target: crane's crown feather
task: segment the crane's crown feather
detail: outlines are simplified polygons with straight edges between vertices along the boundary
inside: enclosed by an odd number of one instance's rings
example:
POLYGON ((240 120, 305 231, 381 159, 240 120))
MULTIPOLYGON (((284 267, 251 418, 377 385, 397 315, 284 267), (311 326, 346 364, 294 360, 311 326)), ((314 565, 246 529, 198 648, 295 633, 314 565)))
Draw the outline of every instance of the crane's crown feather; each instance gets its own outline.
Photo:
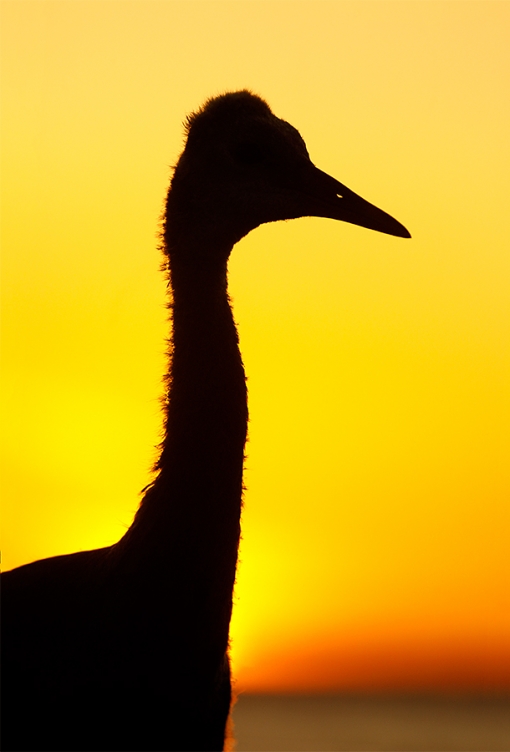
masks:
POLYGON ((246 89, 233 92, 229 92, 209 99, 195 112, 189 114, 186 118, 184 125, 187 137, 193 131, 199 130, 209 120, 219 121, 224 120, 231 122, 240 118, 253 117, 265 117, 273 115, 269 105, 259 96, 246 89))
POLYGON ((188 115, 184 123, 187 149, 199 149, 201 145, 209 147, 221 134, 228 139, 242 140, 247 138, 252 141, 257 141, 261 145, 276 138, 278 142, 273 145, 277 151, 286 142, 290 148, 309 160, 305 143, 297 130, 287 122, 275 116, 266 101, 248 89, 223 94, 209 99, 200 109, 188 115))

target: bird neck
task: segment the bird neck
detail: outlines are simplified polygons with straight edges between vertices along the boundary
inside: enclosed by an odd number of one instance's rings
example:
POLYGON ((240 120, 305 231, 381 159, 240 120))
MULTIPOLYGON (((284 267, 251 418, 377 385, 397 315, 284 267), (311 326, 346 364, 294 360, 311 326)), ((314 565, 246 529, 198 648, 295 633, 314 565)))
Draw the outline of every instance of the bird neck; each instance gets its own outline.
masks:
POLYGON ((132 554, 143 549, 142 566, 149 549, 159 571, 185 573, 187 592, 201 592, 206 582, 208 593, 203 593, 204 602, 215 603, 222 613, 222 621, 228 630, 239 539, 243 465, 248 416, 246 383, 236 330, 227 292, 227 261, 230 249, 207 249, 193 242, 177 244, 167 236, 172 302, 171 306, 173 327, 166 411, 165 437, 157 467, 157 478, 147 491, 125 540, 132 554))
POLYGON ((237 512, 239 507, 244 449, 247 427, 247 397, 245 375, 239 347, 238 337, 227 292, 227 253, 217 261, 218 253, 211 259, 197 253, 183 258, 170 250, 170 280, 173 298, 172 307, 173 329, 165 437, 158 467, 160 474, 158 481, 164 485, 173 477, 185 478, 185 486, 196 495, 195 504, 211 509, 211 493, 215 494, 213 507, 222 507, 222 516, 226 504, 235 501, 237 512))

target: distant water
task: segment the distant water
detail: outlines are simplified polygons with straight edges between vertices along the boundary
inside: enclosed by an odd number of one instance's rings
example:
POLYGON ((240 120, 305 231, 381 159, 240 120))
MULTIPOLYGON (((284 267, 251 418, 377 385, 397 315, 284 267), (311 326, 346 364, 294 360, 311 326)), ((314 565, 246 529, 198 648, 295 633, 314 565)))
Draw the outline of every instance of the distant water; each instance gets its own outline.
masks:
POLYGON ((241 694, 233 712, 236 741, 236 752, 359 752, 389 751, 394 752, 510 752, 510 698, 379 696, 311 695, 257 695, 241 694))

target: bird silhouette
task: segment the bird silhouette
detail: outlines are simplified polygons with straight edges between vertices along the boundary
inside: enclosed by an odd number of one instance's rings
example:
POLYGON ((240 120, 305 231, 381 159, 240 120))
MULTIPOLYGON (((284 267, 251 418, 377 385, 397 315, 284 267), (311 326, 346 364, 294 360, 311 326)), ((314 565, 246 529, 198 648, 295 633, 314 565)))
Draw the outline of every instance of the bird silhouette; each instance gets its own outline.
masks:
POLYGON ((274 115, 264 100, 246 90, 214 97, 186 120, 186 144, 174 171, 166 203, 162 242, 171 293, 172 340, 167 384, 165 432, 153 482, 148 486, 130 528, 119 542, 109 547, 39 560, 2 575, 3 750, 153 750, 223 750, 231 699, 228 640, 240 530, 244 451, 248 417, 245 375, 227 291, 227 263, 234 244, 262 223, 305 216, 329 217, 400 237, 411 237, 401 224, 313 165, 298 130, 274 115))

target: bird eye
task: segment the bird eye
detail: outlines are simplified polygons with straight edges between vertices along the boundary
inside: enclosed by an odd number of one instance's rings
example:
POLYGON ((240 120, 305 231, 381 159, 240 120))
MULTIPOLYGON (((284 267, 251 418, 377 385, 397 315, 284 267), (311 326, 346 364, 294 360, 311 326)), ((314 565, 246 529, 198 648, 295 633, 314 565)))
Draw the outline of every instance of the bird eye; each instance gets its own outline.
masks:
POLYGON ((253 165, 262 163, 265 159, 265 154, 259 145, 253 142, 239 142, 234 148, 233 153, 236 160, 242 164, 247 165, 253 165))

